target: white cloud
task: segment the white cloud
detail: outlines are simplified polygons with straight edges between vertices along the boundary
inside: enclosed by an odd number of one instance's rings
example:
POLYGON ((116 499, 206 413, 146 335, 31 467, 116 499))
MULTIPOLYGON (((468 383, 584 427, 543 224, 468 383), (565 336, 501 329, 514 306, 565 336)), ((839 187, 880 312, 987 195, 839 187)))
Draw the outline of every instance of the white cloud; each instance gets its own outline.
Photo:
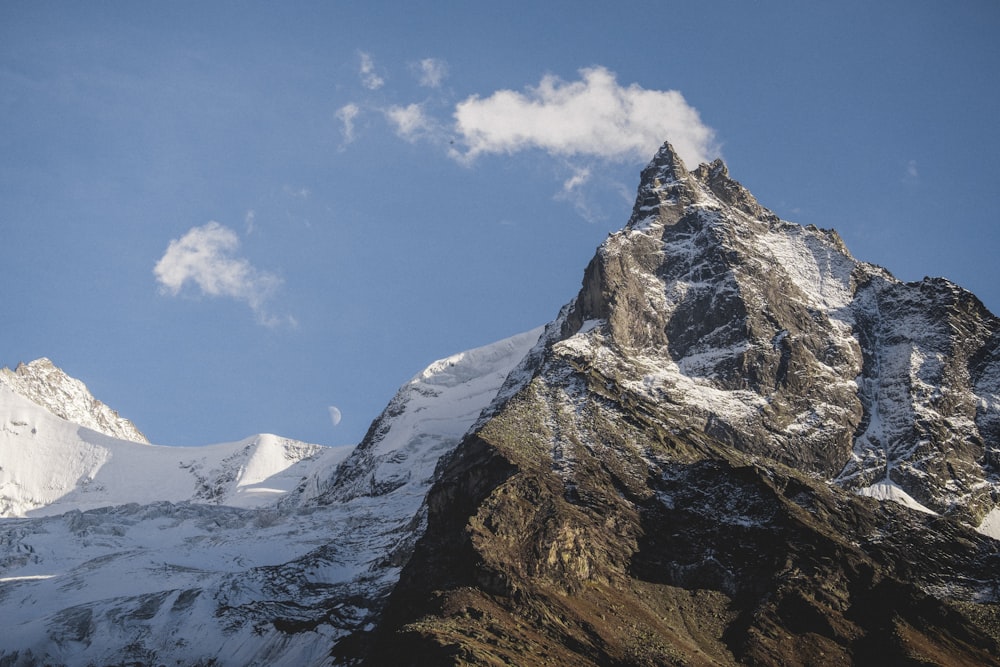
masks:
POLYGON ((342 419, 342 414, 340 409, 335 406, 329 406, 328 409, 333 426, 339 425, 342 419))
POLYGON ((713 130, 702 122, 698 113, 678 91, 647 90, 634 83, 624 88, 617 83, 615 74, 602 66, 580 70, 581 80, 568 83, 552 75, 543 77, 539 85, 523 93, 500 89, 484 99, 473 95, 457 105, 454 114, 456 132, 466 147, 466 152, 452 151, 455 157, 468 162, 483 154, 516 152, 536 147, 559 156, 591 156, 620 161, 649 159, 665 140, 669 140, 685 161, 692 165, 713 159, 717 153, 713 130))
POLYGON ((438 130, 437 123, 424 112, 423 108, 420 104, 414 103, 404 107, 393 106, 384 111, 387 119, 394 125, 396 134, 407 141, 413 142, 421 138, 428 138, 436 134, 438 130))
POLYGON ((907 162, 905 174, 903 180, 906 183, 914 184, 919 182, 920 175, 918 168, 917 161, 912 159, 907 162))
POLYGON ((249 209, 246 213, 244 218, 246 229, 246 235, 248 236, 254 233, 256 226, 255 224, 256 220, 256 213, 254 209, 249 209))
POLYGON ((362 84, 369 90, 377 90, 383 86, 385 82, 383 78, 377 73, 372 57, 367 52, 359 52, 361 62, 359 72, 362 84))
POLYGON ((416 66, 418 73, 418 81, 421 86, 432 88, 436 88, 440 87, 448 72, 448 66, 446 62, 442 60, 434 58, 426 58, 419 62, 416 66))
POLYGON ((359 115, 360 111, 359 107, 352 103, 348 103, 336 111, 335 116, 342 124, 342 132, 345 143, 349 143, 353 142, 355 138, 354 125, 355 118, 359 115))
POLYGON ((592 176, 590 168, 586 167, 570 165, 573 174, 564 181, 562 190, 554 196, 557 201, 565 201, 571 203, 579 215, 589 222, 598 222, 603 216, 592 204, 581 188, 590 181, 592 176))
POLYGON ((267 314, 265 305, 272 292, 283 282, 275 274, 257 270, 247 259, 237 256, 240 243, 237 234, 231 229, 214 221, 200 227, 193 227, 183 236, 170 242, 166 251, 154 268, 154 273, 163 293, 175 296, 188 284, 192 284, 204 295, 215 297, 229 297, 247 303, 254 312, 259 322, 271 326, 279 323, 278 319, 267 314))
POLYGON ((583 185, 590 180, 591 172, 589 168, 575 168, 572 176, 563 183, 563 193, 568 194, 583 185))

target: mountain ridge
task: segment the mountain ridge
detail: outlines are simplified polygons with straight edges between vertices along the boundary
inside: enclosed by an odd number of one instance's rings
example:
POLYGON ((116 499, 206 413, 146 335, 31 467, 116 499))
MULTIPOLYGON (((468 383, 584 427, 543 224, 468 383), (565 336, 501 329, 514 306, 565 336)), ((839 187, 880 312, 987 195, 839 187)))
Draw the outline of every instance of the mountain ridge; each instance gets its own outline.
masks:
POLYGON ((446 460, 428 498, 428 526, 404 570, 366 656, 367 664, 554 664, 581 665, 714 664, 997 664, 1000 630, 996 565, 1000 563, 1000 542, 972 531, 996 511, 995 377, 997 320, 968 293, 941 279, 902 284, 882 268, 852 259, 837 234, 782 221, 757 203, 719 161, 689 173, 667 144, 644 171, 632 217, 623 230, 609 236, 585 271, 583 285, 476 427, 446 460), (883 503, 863 497, 876 494, 903 502, 883 503), (904 506, 907 496, 924 506, 921 511, 904 506), (878 313, 894 314, 887 326, 878 313))
POLYGON ((4 419, 0 429, 0 517, 42 516, 132 503, 171 502, 196 502, 244 507, 264 506, 296 486, 303 467, 344 458, 348 450, 307 444, 268 434, 255 435, 236 442, 193 447, 166 447, 117 438, 63 419, 21 395, 0 386, 0 413, 4 419))

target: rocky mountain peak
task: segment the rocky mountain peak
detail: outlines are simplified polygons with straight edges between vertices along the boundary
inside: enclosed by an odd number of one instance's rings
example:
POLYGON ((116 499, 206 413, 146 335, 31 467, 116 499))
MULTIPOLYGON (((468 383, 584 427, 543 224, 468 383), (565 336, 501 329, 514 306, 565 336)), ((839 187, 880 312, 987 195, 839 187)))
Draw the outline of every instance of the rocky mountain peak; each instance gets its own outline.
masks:
POLYGON ((95 398, 81 381, 71 377, 47 358, 43 357, 27 363, 21 362, 13 371, 5 367, 0 370, 0 384, 45 408, 59 417, 116 438, 148 444, 148 440, 130 420, 122 417, 114 410, 95 398))
POLYGON ((636 200, 631 217, 625 229, 640 229, 653 222, 667 226, 675 224, 687 206, 698 205, 716 208, 733 208, 754 219, 777 222, 777 216, 761 206, 748 190, 730 177, 727 164, 719 158, 690 172, 669 142, 663 145, 641 174, 636 200))
POLYGON ((636 200, 632 214, 626 228, 630 228, 641 225, 651 217, 661 215, 661 208, 673 204, 688 204, 698 200, 698 189, 690 180, 690 175, 681 159, 670 143, 665 142, 654 157, 642 171, 636 200))
POLYGON ((1000 460, 1000 378, 995 370, 1000 323, 967 291, 940 279, 905 284, 881 268, 854 259, 836 232, 783 221, 758 203, 719 159, 689 172, 667 143, 643 171, 633 215, 625 229, 609 236, 586 269, 580 294, 567 310, 560 336, 551 343, 552 353, 586 374, 603 377, 620 392, 659 405, 675 405, 669 420, 706 432, 744 452, 777 460, 866 493, 881 494, 890 487, 930 511, 959 516, 975 526, 994 508, 1000 492, 995 461, 1000 460))

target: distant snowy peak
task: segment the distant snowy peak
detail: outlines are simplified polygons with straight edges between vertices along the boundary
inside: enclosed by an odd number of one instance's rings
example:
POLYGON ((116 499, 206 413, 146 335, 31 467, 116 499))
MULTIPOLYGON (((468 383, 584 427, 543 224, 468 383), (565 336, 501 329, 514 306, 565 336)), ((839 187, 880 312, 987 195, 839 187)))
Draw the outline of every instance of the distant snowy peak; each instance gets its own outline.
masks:
POLYGON ((296 488, 313 467, 332 468, 350 453, 351 447, 332 448, 309 444, 267 434, 257 435, 235 442, 195 447, 173 447, 145 445, 108 436, 58 417, 22 396, 0 386, 0 517, 42 516, 136 503, 187 502, 248 508, 271 505, 296 488))
POLYGON ((123 417, 93 396, 83 382, 69 376, 48 359, 43 357, 26 364, 21 362, 13 371, 5 367, 0 370, 0 386, 4 386, 66 420, 115 438, 149 444, 147 439, 130 420, 123 417))

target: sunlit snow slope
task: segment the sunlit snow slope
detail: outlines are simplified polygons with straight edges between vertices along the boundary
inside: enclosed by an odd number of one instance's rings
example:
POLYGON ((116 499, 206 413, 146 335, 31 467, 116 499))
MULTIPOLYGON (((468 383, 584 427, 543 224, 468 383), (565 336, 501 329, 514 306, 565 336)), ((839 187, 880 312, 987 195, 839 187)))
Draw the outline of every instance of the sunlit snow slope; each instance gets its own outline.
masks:
POLYGON ((250 508, 274 502, 279 496, 296 487, 308 467, 318 460, 343 459, 351 448, 327 448, 269 435, 258 435, 236 442, 200 447, 175 447, 153 446, 117 439, 65 420, 3 386, 0 390, 0 516, 39 516, 129 503, 174 502, 192 501, 250 508))
POLYGON ((131 421, 121 416, 117 412, 94 397, 83 382, 68 375, 45 357, 26 363, 21 363, 13 370, 6 368, 0 369, 0 386, 4 386, 48 410, 59 417, 115 438, 148 444, 148 440, 131 421))

